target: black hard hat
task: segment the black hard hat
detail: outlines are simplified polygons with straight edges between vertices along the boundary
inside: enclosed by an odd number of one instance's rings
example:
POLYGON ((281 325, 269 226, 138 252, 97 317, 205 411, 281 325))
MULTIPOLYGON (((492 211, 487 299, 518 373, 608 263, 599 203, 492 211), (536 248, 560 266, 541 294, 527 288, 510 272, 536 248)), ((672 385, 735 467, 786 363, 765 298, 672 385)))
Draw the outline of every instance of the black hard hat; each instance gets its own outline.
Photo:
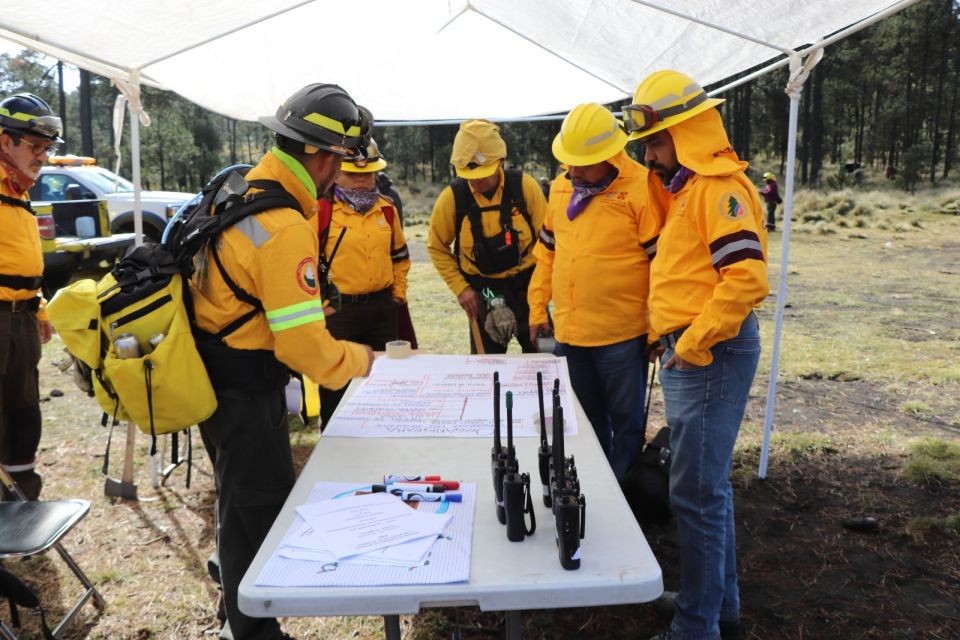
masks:
POLYGON ((34 94, 26 93, 20 93, 6 98, 0 102, 0 129, 11 132, 32 134, 61 143, 65 142, 60 137, 63 129, 61 119, 54 115, 49 105, 42 99, 34 94))
POLYGON ((286 100, 278 109, 275 116, 260 117, 260 122, 280 136, 307 146, 311 146, 344 156, 353 156, 362 145, 362 121, 357 105, 345 90, 335 84, 312 84, 305 87, 286 100))

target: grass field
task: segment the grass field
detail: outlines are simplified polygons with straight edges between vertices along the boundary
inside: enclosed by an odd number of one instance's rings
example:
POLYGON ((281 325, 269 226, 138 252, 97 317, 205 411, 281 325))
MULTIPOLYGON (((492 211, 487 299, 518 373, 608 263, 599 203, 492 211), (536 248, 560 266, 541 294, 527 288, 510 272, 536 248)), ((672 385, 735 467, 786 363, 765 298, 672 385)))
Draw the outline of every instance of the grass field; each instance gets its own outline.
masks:
MULTIPOLYGON (((735 478, 744 618, 751 638, 960 638, 960 214, 960 192, 941 191, 913 196, 882 192, 799 193, 789 261, 787 298, 769 479, 756 480, 773 338, 774 296, 759 311, 765 349, 736 453, 735 478), (881 522, 878 531, 860 535, 841 526, 847 519, 870 515, 881 522)), ((99 425, 100 412, 55 365, 64 357, 57 337, 45 349, 40 371, 45 427, 40 456, 45 498, 82 497, 92 501, 91 515, 67 538, 67 545, 109 601, 102 615, 87 606, 63 636, 69 639, 168 639, 216 637, 216 587, 206 576, 205 561, 212 549, 213 479, 196 435, 197 460, 191 488, 184 487, 185 473, 177 470, 165 487, 155 492, 145 474, 147 438, 138 439, 139 502, 105 499, 100 471, 107 434, 99 425)), ((407 203, 407 235, 414 259, 408 298, 422 349, 439 353, 466 353, 467 327, 461 310, 425 256, 426 210, 435 190, 407 203)), ((525 638, 645 638, 667 625, 646 605, 532 612, 525 616, 525 638)), ((404 639, 450 638, 456 629, 463 638, 494 638, 501 616, 462 608, 401 617, 404 639)), ((6 564, 38 588, 56 618, 77 587, 57 558, 41 557, 6 564)), ((289 619, 284 626, 295 638, 382 638, 380 618, 289 619)), ((677 551, 672 526, 646 530, 669 587, 677 587, 677 551)), ((318 440, 314 428, 292 433, 295 456, 302 463, 318 440)), ((775 293, 780 279, 781 233, 770 236, 770 279, 775 293)), ((123 436, 115 438, 111 474, 118 476, 123 436)), ((35 619, 26 615, 23 638, 40 638, 35 619)), ((663 424, 660 403, 655 400, 652 427, 663 424)))

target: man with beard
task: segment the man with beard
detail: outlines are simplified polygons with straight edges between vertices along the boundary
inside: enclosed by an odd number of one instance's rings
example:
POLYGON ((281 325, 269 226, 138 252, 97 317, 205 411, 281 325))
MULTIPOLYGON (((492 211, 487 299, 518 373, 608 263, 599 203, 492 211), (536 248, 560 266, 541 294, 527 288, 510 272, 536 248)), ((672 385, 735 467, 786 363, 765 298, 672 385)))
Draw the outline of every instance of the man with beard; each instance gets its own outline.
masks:
POLYGON ((651 270, 649 303, 651 336, 658 338, 666 419, 671 430, 670 505, 678 520, 681 561, 681 589, 674 599, 674 616, 669 630, 656 636, 657 640, 711 640, 742 637, 731 480, 733 450, 760 354, 759 328, 753 310, 768 295, 763 207, 756 189, 744 174, 747 165, 732 150, 716 106, 723 101, 709 98, 699 84, 681 72, 657 71, 641 82, 630 105, 624 108, 624 122, 633 139, 643 140, 651 192, 667 195, 666 217, 651 270))
POLYGON ((42 345, 51 339, 52 329, 42 305, 39 289, 42 283, 43 257, 36 217, 26 196, 28 190, 36 181, 44 164, 61 143, 62 123, 45 101, 35 95, 24 93, 11 96, 0 102, 0 462, 27 498, 36 501, 41 491, 42 479, 35 469, 35 459, 41 436, 41 419, 38 384, 38 366, 42 345))

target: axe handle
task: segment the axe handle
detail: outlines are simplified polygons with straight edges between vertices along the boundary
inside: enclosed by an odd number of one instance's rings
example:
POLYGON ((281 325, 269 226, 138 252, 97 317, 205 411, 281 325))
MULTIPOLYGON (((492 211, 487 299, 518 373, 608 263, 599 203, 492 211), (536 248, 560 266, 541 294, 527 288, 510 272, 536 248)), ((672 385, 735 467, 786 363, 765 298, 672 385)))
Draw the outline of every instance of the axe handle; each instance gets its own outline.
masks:
POLYGON ((476 349, 477 354, 483 355, 485 352, 484 346, 480 331, 481 331, 477 318, 473 317, 470 317, 470 325, 472 334, 476 349))
POLYGON ((136 426, 132 421, 128 421, 126 439, 124 460, 121 478, 121 482, 127 484, 133 484, 134 468, 133 470, 135 446, 136 426))

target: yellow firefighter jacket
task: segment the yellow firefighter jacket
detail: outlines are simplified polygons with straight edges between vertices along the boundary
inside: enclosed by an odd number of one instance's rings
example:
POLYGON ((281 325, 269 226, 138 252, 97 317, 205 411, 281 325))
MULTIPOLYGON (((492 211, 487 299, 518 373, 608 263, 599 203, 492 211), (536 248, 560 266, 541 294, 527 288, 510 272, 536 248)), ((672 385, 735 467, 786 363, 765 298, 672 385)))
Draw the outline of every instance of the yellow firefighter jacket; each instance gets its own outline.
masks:
POLYGON ((571 221, 565 214, 573 193, 573 185, 564 173, 552 183, 546 218, 534 253, 537 263, 528 291, 531 324, 547 323, 547 303, 553 299, 555 335, 558 341, 577 346, 602 346, 637 337, 647 332, 647 303, 650 259, 655 255, 660 224, 657 208, 647 207, 647 169, 621 152, 607 161, 618 170, 618 175, 604 191, 594 196, 584 210, 571 221))
MULTIPOLYGON (((27 277, 40 277, 43 273, 43 256, 36 219, 26 208, 0 202, 0 274, 27 277)), ((22 289, 0 286, 0 301, 27 300, 39 296, 39 289, 22 289)), ((26 193, 16 193, 9 185, 5 168, 0 165, 0 194, 27 202, 26 193)), ((38 314, 38 319, 47 319, 42 307, 38 314)))
MULTIPOLYGON (((730 146, 718 111, 711 109, 669 129, 676 149, 678 162, 695 173, 676 194, 668 194, 668 209, 651 270, 650 310, 651 338, 687 327, 676 345, 676 353, 685 360, 700 366, 709 365, 713 359, 710 349, 714 344, 736 336, 743 321, 752 309, 761 303, 769 292, 766 267, 767 239, 763 217, 763 207, 756 189, 743 173, 748 163, 740 161, 730 146)), ((647 181, 653 194, 664 194, 662 183, 651 173, 647 181)))
MULTIPOLYGON (((347 204, 338 200, 333 203, 329 231, 325 245, 321 252, 329 261, 342 230, 347 229, 331 264, 330 277, 341 293, 353 295, 376 292, 390 287, 392 297, 399 302, 406 302, 407 275, 411 267, 409 254, 399 217, 393 204, 382 195, 366 214, 359 214, 347 204), (393 208, 392 224, 384 212, 385 207, 393 208)), ((316 216, 311 221, 312 227, 317 228, 316 216)))
MULTIPOLYGON (((224 339, 231 348, 273 350, 278 361, 324 385, 339 389, 353 377, 365 375, 368 363, 365 350, 361 345, 334 339, 326 329, 317 272, 318 237, 306 219, 315 215, 317 210, 315 186, 303 166, 288 154, 274 147, 246 176, 247 180, 275 180, 301 204, 304 214, 288 208, 269 210, 247 218, 224 232, 215 244, 224 268, 239 287, 261 301, 264 310, 224 339)), ((201 329, 215 333, 250 310, 247 304, 236 298, 222 277, 213 259, 207 257, 191 283, 197 322, 201 329)))
MULTIPOLYGON (((430 223, 427 247, 433 264, 452 292, 458 296, 470 286, 463 274, 482 275, 471 259, 474 243, 469 217, 465 217, 459 230, 455 230, 456 214, 455 200, 452 188, 448 186, 440 194, 434 206, 430 223), (460 239, 460 250, 459 261, 451 249, 457 232, 460 239)), ((529 226, 520 211, 513 209, 512 225, 519 235, 520 251, 523 258, 518 266, 498 274, 489 274, 484 277, 501 278, 510 277, 531 268, 535 262, 530 247, 536 240, 536 230, 540 229, 545 215, 546 203, 541 189, 535 179, 524 174, 522 178, 522 192, 530 222, 529 226)), ((499 171, 500 184, 490 199, 470 188, 471 193, 480 207, 500 205, 505 181, 502 167, 499 171)), ((485 237, 492 237, 500 232, 500 214, 498 210, 483 211, 482 222, 485 237)))

